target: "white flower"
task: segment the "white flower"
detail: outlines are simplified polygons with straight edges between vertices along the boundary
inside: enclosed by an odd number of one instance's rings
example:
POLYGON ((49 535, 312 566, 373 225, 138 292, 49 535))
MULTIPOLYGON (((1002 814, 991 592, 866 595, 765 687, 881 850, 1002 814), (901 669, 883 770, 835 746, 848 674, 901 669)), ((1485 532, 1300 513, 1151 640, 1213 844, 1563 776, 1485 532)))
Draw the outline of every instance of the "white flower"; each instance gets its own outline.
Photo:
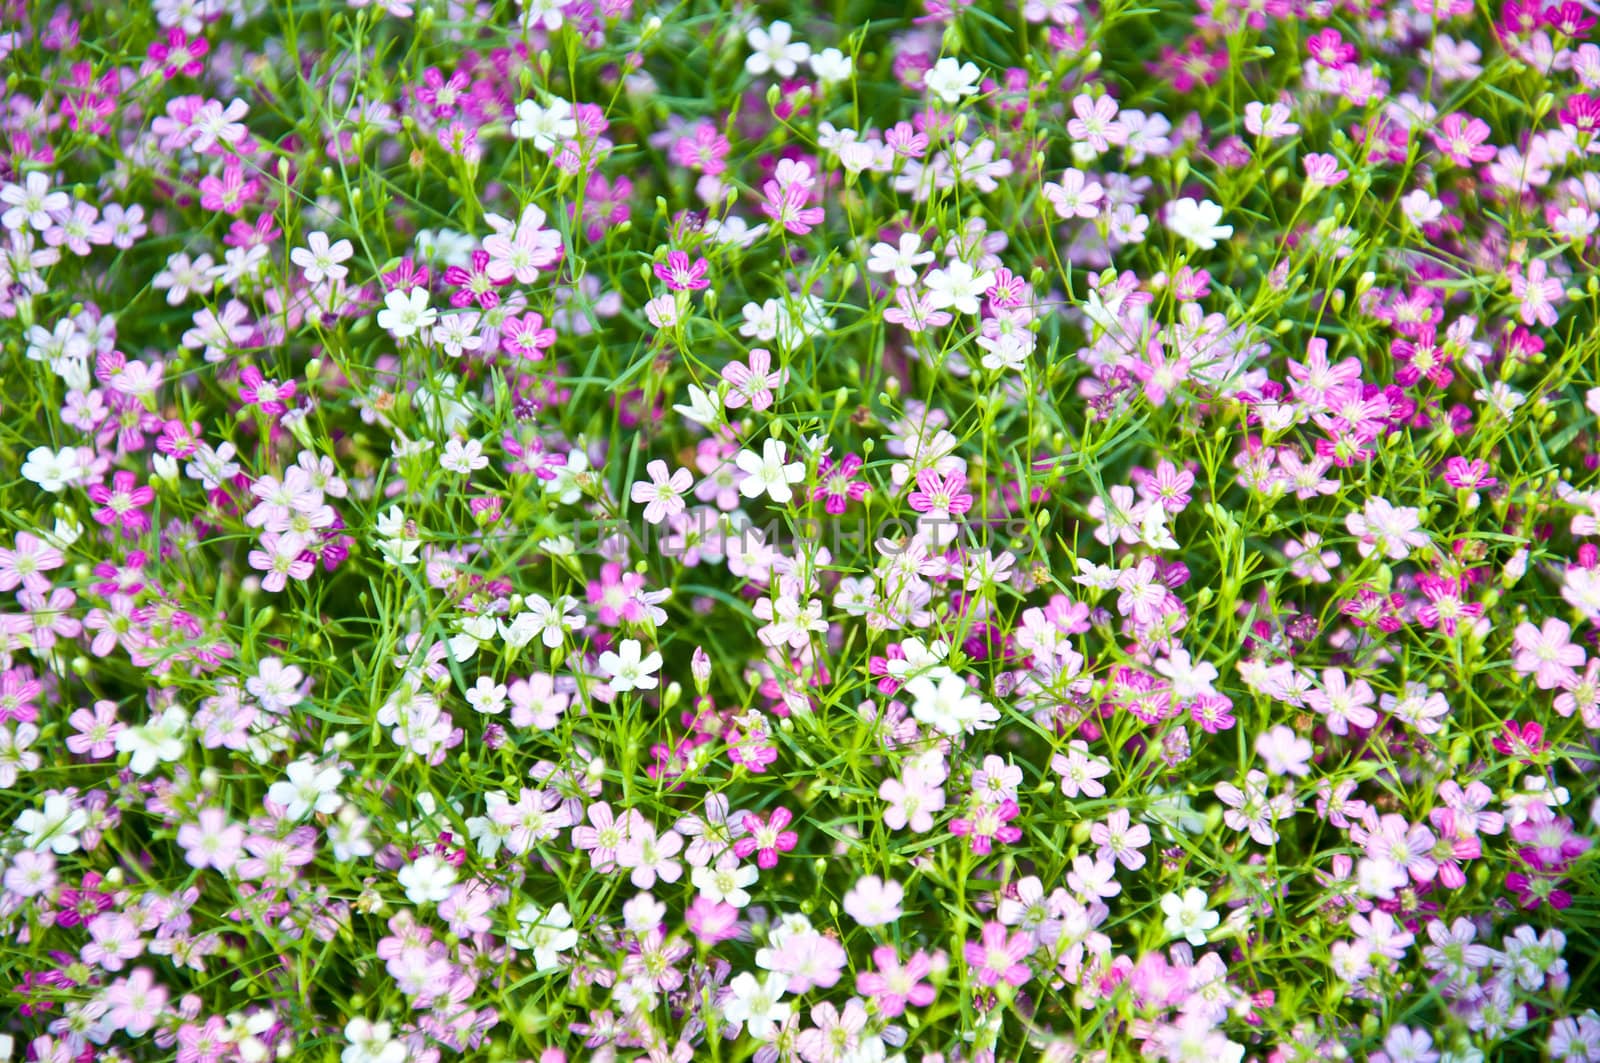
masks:
POLYGON ((921 241, 919 235, 913 232, 906 232, 900 236, 897 247, 886 242, 878 242, 871 247, 867 269, 873 273, 892 273, 895 284, 907 287, 915 282, 919 267, 933 261, 936 255, 931 251, 919 252, 921 241))
POLYGON ((118 733, 115 743, 117 751, 131 753, 129 769, 137 775, 148 775, 160 762, 173 762, 182 757, 187 747, 188 731, 188 713, 180 707, 170 705, 160 716, 141 726, 126 728, 118 733))
POLYGON ((555 478, 545 481, 544 493, 556 495, 559 501, 565 504, 576 503, 583 495, 585 486, 592 480, 587 454, 580 448, 575 448, 568 453, 565 465, 555 469, 555 478))
POLYGON ((341 1063, 405 1063, 410 1053, 403 1043, 393 1040, 391 1023, 385 1022, 373 1023, 363 1017, 356 1017, 348 1021, 343 1031, 348 1043, 341 1053, 341 1063))
POLYGON ((724 851, 714 866, 702 866, 694 868, 691 874, 691 882, 703 897, 713 903, 726 903, 735 908, 743 908, 751 901, 751 895, 746 888, 757 881, 759 873, 754 864, 742 864, 731 851, 724 851))
POLYGON ((1508 421, 1513 417, 1515 410, 1525 403, 1525 396, 1511 388, 1505 381, 1496 380, 1488 390, 1476 389, 1472 395, 1477 401, 1491 404, 1500 417, 1508 421))
POLYGON ((443 453, 440 458, 440 464, 445 470, 463 475, 470 475, 473 471, 487 467, 490 461, 483 453, 482 443, 475 439, 470 439, 464 444, 458 440, 452 438, 446 445, 443 453))
POLYGON ((1232 225, 1219 225, 1222 215, 1222 206, 1208 200, 1197 201, 1186 196, 1169 204, 1166 223, 1168 228, 1198 249, 1209 250, 1215 247, 1219 239, 1225 239, 1233 234, 1232 225))
POLYGON ((21 184, 9 183, 0 188, 0 203, 10 208, 0 215, 0 224, 10 230, 19 230, 26 224, 42 232, 50 228, 53 223, 52 213, 69 210, 72 200, 65 191, 52 191, 49 176, 37 170, 28 173, 21 184))
POLYGON ((319 767, 310 757, 303 757, 288 765, 286 772, 288 778, 274 783, 268 788, 267 799, 285 808, 285 815, 288 820, 299 820, 313 811, 325 814, 335 813, 344 801, 337 792, 341 776, 340 768, 331 764, 319 767))
POLYGON ((508 690, 507 685, 498 683, 490 676, 480 676, 473 687, 466 692, 466 700, 477 711, 486 715, 498 715, 504 712, 508 690))
POLYGON ((377 314, 377 324, 388 331, 396 340, 404 340, 435 323, 438 315, 436 310, 430 306, 427 291, 419 286, 405 291, 396 290, 388 293, 385 299, 385 309, 377 314))
POLYGON ((87 812, 72 807, 70 799, 64 794, 53 793, 46 796, 42 808, 24 810, 15 820, 14 829, 23 835, 22 847, 37 851, 49 850, 59 855, 67 855, 79 849, 77 834, 88 824, 87 812))
POLYGON ((914 699, 912 711, 916 719, 946 735, 954 735, 990 729, 1000 718, 1000 712, 972 691, 964 679, 949 669, 940 667, 925 675, 918 676, 906 684, 905 691, 914 699))
POLYGON ((320 283, 325 279, 336 280, 344 278, 349 272, 341 263, 353 256, 353 246, 349 240, 343 239, 330 245, 326 232, 316 231, 307 235, 307 247, 291 250, 290 261, 301 267, 307 282, 313 285, 320 283))
MULTIPOLYGON (((81 537, 85 530, 82 522, 77 520, 75 516, 57 516, 54 522, 53 531, 44 535, 51 545, 61 550, 67 549, 81 537)), ((165 455, 154 455, 156 459, 165 455)))
POLYGON ((469 266, 472 253, 478 246, 477 240, 469 234, 449 229, 423 229, 416 234, 415 245, 421 257, 431 262, 445 266, 469 266))
POLYGON ((674 405, 673 410, 687 419, 699 424, 709 426, 718 422, 722 416, 722 407, 713 395, 696 385, 688 385, 689 403, 685 405, 674 405))
POLYGON ((1208 897, 1206 893, 1197 887, 1189 887, 1181 897, 1174 893, 1167 893, 1160 900, 1161 909, 1165 915, 1164 928, 1171 938, 1183 937, 1193 946, 1198 947, 1206 944, 1208 931, 1215 928, 1221 922, 1218 914, 1207 908, 1208 897))
POLYGON ((1219 677, 1218 670, 1210 662, 1204 661, 1194 664, 1187 649, 1179 647, 1173 650, 1168 658, 1157 660, 1154 665, 1156 671, 1171 680, 1174 695, 1181 700, 1187 700, 1198 696, 1216 694, 1212 681, 1219 677))
POLYGON ((535 149, 550 152, 557 143, 576 136, 579 126, 573 115, 573 107, 567 100, 553 99, 548 107, 541 106, 533 99, 521 101, 516 110, 516 118, 511 127, 512 135, 519 139, 532 139, 535 149))
POLYGON ((765 443, 761 455, 749 449, 741 450, 735 459, 736 468, 747 474, 738 487, 745 498, 756 499, 764 493, 780 505, 789 502, 793 496, 791 485, 805 479, 805 466, 799 463, 786 464, 786 445, 779 440, 769 439, 765 443))
POLYGON ((868 927, 885 925, 895 922, 901 917, 904 888, 892 879, 884 880, 874 875, 868 875, 861 878, 842 898, 842 905, 845 910, 858 925, 868 927))
POLYGON ((572 918, 564 903, 557 903, 547 912, 532 904, 523 905, 516 913, 517 927, 506 935, 506 943, 514 949, 533 952, 536 973, 547 973, 559 967, 559 954, 573 948, 578 940, 578 932, 572 928, 572 918))
POLYGON ((970 62, 963 64, 956 59, 947 57, 939 60, 933 68, 925 73, 924 86, 948 105, 957 105, 963 98, 977 94, 977 84, 981 78, 981 72, 977 66, 970 62))
MULTIPOLYGON (((522 648, 538 635, 547 648, 554 649, 561 645, 567 631, 580 630, 587 621, 577 607, 577 601, 569 596, 562 595, 553 603, 536 594, 525 600, 524 610, 518 613, 509 624, 502 620, 499 624, 501 636, 511 648, 522 648)), ((555 553, 558 546, 570 552, 566 544, 555 544, 546 539, 540 546, 555 553)))
POLYGON ((58 493, 83 476, 86 471, 76 448, 68 447, 55 451, 48 447, 40 446, 30 451, 20 470, 23 477, 49 493, 58 493))
POLYGON ((811 53, 808 45, 802 42, 792 42, 792 28, 788 22, 779 20, 772 23, 769 29, 753 28, 747 33, 747 41, 753 53, 746 59, 745 68, 752 76, 760 76, 770 71, 776 72, 781 78, 791 78, 796 74, 799 63, 806 62, 811 53))
POLYGON ((917 674, 938 669, 938 674, 942 675, 949 670, 937 667, 948 657, 949 644, 946 640, 936 639, 929 643, 916 636, 910 636, 901 641, 903 660, 890 659, 887 663, 887 671, 890 676, 903 682, 917 674))
POLYGON ((957 259, 946 268, 933 270, 928 276, 925 283, 928 290, 927 304, 934 309, 955 308, 958 312, 975 315, 979 313, 980 305, 977 298, 995 283, 995 273, 987 270, 978 273, 968 262, 957 259))
POLYGON ((378 517, 376 529, 379 537, 376 546, 390 565, 407 565, 416 563, 421 542, 409 525, 401 509, 392 505, 387 511, 378 517))
POLYGON ((638 640, 624 638, 618 652, 606 651, 599 658, 599 667, 610 677, 609 684, 613 690, 620 693, 638 689, 654 689, 658 684, 655 674, 661 667, 663 662, 660 653, 653 651, 641 658, 642 646, 638 640))
POLYGON ((496 619, 492 616, 479 614, 460 618, 456 621, 457 633, 451 636, 447 642, 453 659, 458 662, 464 662, 471 659, 477 652, 481 644, 493 638, 497 631, 496 619))
POLYGON ((850 79, 853 69, 853 61, 849 56, 845 56, 839 49, 830 47, 812 55, 810 59, 811 68, 821 82, 827 84, 840 82, 850 79))
POLYGON ((734 977, 729 984, 730 996, 722 1008, 723 1017, 728 1023, 745 1025, 751 1037, 759 1041, 769 1040, 778 1024, 787 1019, 791 1013, 791 1006, 779 1000, 787 988, 789 979, 787 975, 773 972, 760 982, 752 973, 744 972, 734 977))
POLYGON ((448 898, 457 880, 457 870, 445 860, 432 854, 426 854, 400 871, 398 878, 408 900, 415 905, 440 902, 448 898))

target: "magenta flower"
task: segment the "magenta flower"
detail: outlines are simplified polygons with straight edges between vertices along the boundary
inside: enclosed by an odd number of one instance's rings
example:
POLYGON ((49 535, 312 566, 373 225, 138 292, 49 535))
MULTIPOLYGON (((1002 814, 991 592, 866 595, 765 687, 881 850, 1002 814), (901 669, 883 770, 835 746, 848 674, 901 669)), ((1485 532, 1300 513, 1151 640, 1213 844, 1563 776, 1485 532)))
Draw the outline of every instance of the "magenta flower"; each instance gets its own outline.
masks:
POLYGON ((957 818, 951 822, 950 828, 952 835, 968 837, 972 852, 982 856, 990 855, 994 841, 1004 844, 1012 844, 1022 839, 1023 833, 1020 828, 1008 824, 1019 815, 1020 810, 1016 802, 1008 799, 996 804, 977 803, 970 817, 957 818))
POLYGON ((747 813, 743 816, 742 825, 747 834, 734 842, 734 853, 742 859, 756 853, 757 867, 766 870, 776 866, 780 852, 792 851, 798 843, 798 834, 794 831, 784 829, 794 820, 788 809, 781 806, 773 810, 765 823, 757 814, 747 813))
POLYGON ((866 495, 869 489, 867 484, 855 478, 863 463, 857 454, 848 454, 836 464, 827 455, 820 459, 817 474, 818 486, 813 489, 812 498, 816 501, 825 501, 824 510, 832 516, 844 513, 849 502, 858 501, 866 495))
POLYGON ((481 309, 489 310, 499 306, 500 296, 496 288, 511 284, 512 278, 509 274, 498 278, 491 276, 489 269, 490 255, 486 250, 478 249, 471 252, 469 266, 449 266, 443 276, 444 283, 459 287, 450 297, 452 307, 461 308, 476 303, 481 309))
POLYGON ((151 527, 151 519, 142 507, 148 506, 154 499, 154 491, 150 486, 138 485, 134 472, 120 470, 113 474, 111 487, 99 484, 88 487, 88 498, 101 507, 94 512, 95 520, 104 526, 120 528, 123 538, 136 539, 151 527))
POLYGON ((294 398, 297 388, 293 381, 281 384, 276 381, 265 379, 259 368, 247 365, 240 373, 240 399, 247 404, 258 406, 263 412, 274 415, 281 415, 287 411, 287 403, 294 398))
POLYGON ((163 39, 159 38, 151 43, 148 50, 149 58, 160 67, 163 77, 169 81, 181 74, 190 77, 199 77, 204 69, 203 59, 209 53, 209 44, 202 36, 189 37, 181 27, 172 27, 163 39))
POLYGON ((231 215, 237 215, 255 199, 260 187, 258 181, 245 179, 241 167, 235 162, 230 162, 225 165, 221 179, 210 174, 203 178, 198 186, 201 193, 201 206, 207 211, 218 211, 231 215))
POLYGON ((699 290, 709 287, 707 276, 709 262, 702 256, 691 265, 687 254, 679 249, 669 252, 666 263, 655 263, 654 270, 656 276, 665 282, 671 291, 699 290))
POLYGON ((1513 871, 1508 873, 1506 879, 1507 888, 1516 895, 1516 902, 1524 909, 1533 910, 1548 902, 1555 910, 1562 910, 1571 906, 1573 899, 1569 891, 1562 888, 1565 883, 1564 877, 1532 870, 1531 872, 1513 871))
POLYGON ((1435 331, 1430 327, 1421 331, 1415 340, 1397 339, 1391 342, 1390 352, 1397 365, 1394 382, 1404 387, 1411 387, 1425 378, 1441 389, 1447 387, 1454 381, 1454 374, 1449 367, 1453 356, 1437 342, 1435 331))
POLYGON ((1488 475, 1491 470, 1488 462, 1480 459, 1470 459, 1457 455, 1446 460, 1443 478, 1448 485, 1459 490, 1477 490, 1496 486, 1499 482, 1497 478, 1488 475))

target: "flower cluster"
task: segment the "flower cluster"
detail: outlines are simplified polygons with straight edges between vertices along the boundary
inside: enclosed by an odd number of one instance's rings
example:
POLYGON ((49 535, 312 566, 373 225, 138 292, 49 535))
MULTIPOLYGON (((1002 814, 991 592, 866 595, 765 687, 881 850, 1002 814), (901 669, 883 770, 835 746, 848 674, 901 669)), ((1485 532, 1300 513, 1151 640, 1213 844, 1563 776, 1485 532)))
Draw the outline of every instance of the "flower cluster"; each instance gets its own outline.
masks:
POLYGON ((126 7, 0 0, 8 97, 0 113, 0 493, 0 1061, 341 1059, 342 1063, 711 1059, 827 1063, 1163 1060, 1600 1061, 1600 434, 1600 52, 1592 3, 1311 0, 780 5, 620 0, 162 0, 126 7))

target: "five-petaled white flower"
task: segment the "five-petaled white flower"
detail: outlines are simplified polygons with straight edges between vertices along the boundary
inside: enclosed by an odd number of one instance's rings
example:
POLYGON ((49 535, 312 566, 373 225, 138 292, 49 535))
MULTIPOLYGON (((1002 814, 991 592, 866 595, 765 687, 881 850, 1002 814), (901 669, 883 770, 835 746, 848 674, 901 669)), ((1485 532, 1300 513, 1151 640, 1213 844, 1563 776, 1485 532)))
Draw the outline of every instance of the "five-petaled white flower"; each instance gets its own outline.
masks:
POLYGON ((342 263, 353 255, 353 246, 349 240, 343 239, 331 244, 326 232, 316 231, 307 235, 307 247, 294 248, 290 255, 291 262, 301 267, 307 283, 314 285, 326 280, 340 280, 348 274, 348 269, 342 263))
POLYGON ((656 650, 641 658, 642 647, 639 641, 632 639, 623 639, 617 651, 606 651, 601 654, 598 662, 601 670, 610 677, 609 684, 613 691, 621 693, 637 689, 653 689, 659 684, 655 673, 659 671, 663 663, 661 655, 656 650))
POLYGON ((747 41, 753 52, 746 60, 744 69, 753 76, 760 76, 771 71, 783 78, 791 78, 796 74, 799 63, 806 62, 812 53, 808 44, 792 41, 792 27, 788 22, 779 20, 772 23, 768 29, 752 28, 747 35, 747 41))
POLYGON ((575 137, 579 130, 571 102, 557 98, 547 106, 541 106, 537 101, 530 99, 522 101, 516 108, 516 118, 511 127, 512 134, 515 138, 532 140, 535 149, 548 152, 555 148, 557 143, 575 137))
POLYGON ((947 105, 957 105, 963 98, 977 94, 977 84, 981 78, 981 70, 972 62, 962 63, 954 58, 945 57, 939 60, 924 76, 924 86, 947 105))
POLYGON ((1197 201, 1192 198, 1184 197, 1169 204, 1166 222, 1169 229, 1186 240, 1197 249, 1208 250, 1215 248, 1219 240, 1229 238, 1233 232, 1232 226, 1219 224, 1222 217, 1222 206, 1208 200, 1197 201))
POLYGON ((1171 938, 1184 937, 1192 946, 1199 947, 1207 942, 1207 932, 1219 925, 1220 919, 1217 913, 1208 909, 1208 898, 1206 893, 1197 887, 1189 887, 1181 897, 1175 893, 1167 893, 1160 900, 1160 906, 1165 916, 1164 928, 1171 938))
POLYGON ((419 286, 405 291, 397 290, 389 292, 385 298, 385 309, 377 314, 378 325, 387 330, 396 340, 404 340, 433 325, 439 313, 429 305, 428 292, 419 286))
POLYGON ((768 438, 760 454, 748 449, 741 450, 735 459, 736 467, 746 474, 739 486, 740 493, 746 498, 755 499, 765 493, 774 501, 780 504, 788 503, 793 497, 792 485, 804 479, 805 467, 800 463, 786 463, 787 449, 783 442, 768 438))

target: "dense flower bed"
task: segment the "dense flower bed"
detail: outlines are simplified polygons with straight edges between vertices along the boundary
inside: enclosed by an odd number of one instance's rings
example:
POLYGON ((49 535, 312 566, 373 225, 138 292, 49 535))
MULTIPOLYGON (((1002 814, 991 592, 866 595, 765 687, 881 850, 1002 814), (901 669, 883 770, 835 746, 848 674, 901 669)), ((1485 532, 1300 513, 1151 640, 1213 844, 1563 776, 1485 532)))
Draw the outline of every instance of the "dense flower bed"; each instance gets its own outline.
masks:
POLYGON ((622 0, 156 0, 150 5, 11 3, 0 21, 0 459, 0 1058, 50 1061, 802 1060, 808 1063, 1119 1060, 1600 1060, 1600 868, 1596 855, 1600 635, 1600 52, 1592 3, 1527 0, 1251 0, 1243 5, 1070 0, 760 5, 622 0))

